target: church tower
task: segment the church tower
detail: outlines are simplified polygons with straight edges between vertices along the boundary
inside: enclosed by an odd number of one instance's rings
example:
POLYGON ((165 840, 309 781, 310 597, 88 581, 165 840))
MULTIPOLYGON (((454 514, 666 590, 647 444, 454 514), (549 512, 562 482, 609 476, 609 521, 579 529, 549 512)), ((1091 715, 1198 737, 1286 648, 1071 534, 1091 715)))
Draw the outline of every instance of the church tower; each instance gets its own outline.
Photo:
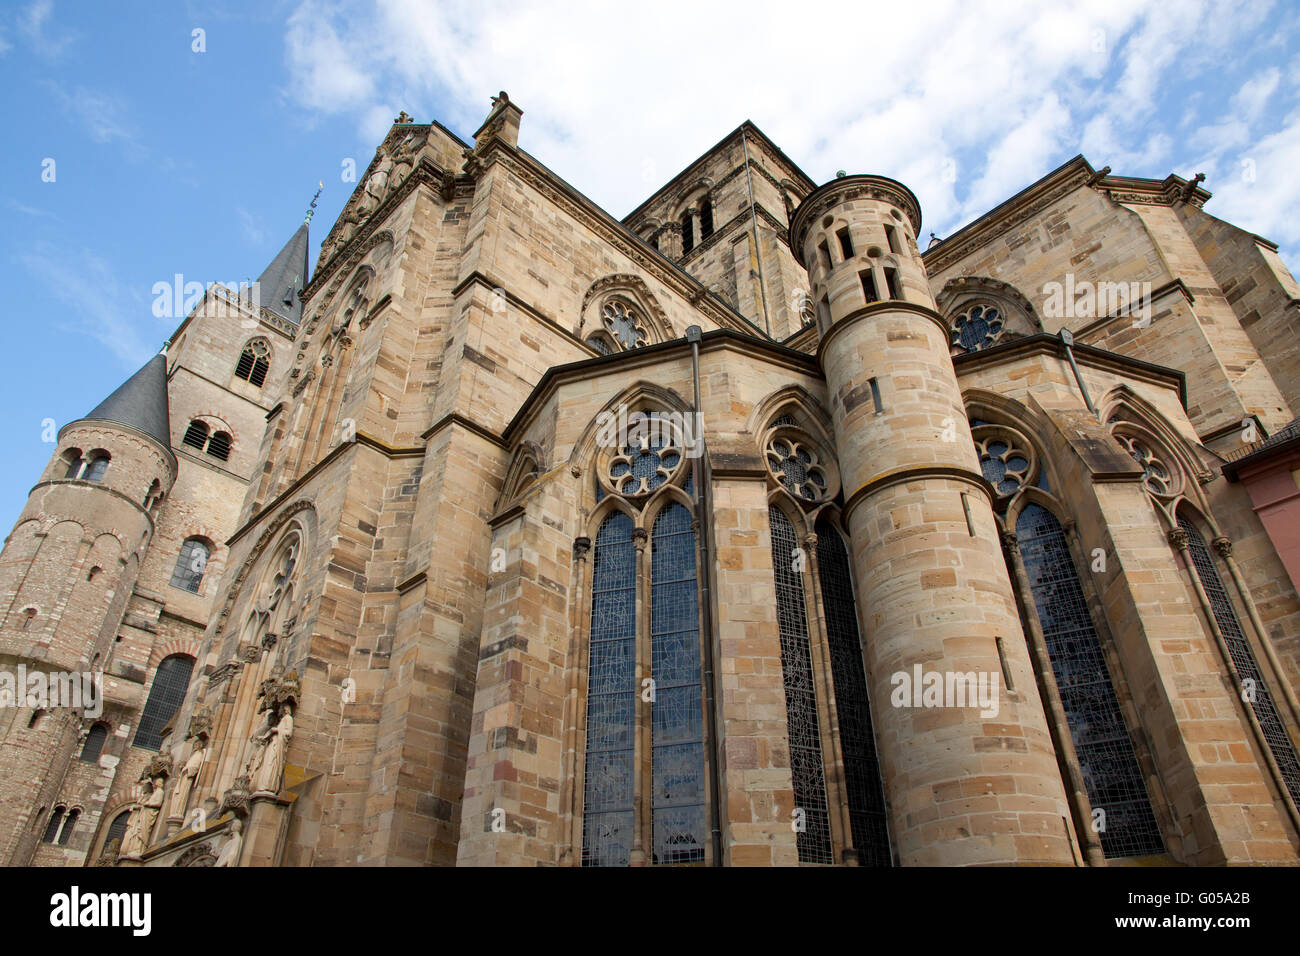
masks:
POLYGON ((8 672, 42 676, 50 691, 46 706, 30 706, 20 687, 14 707, 3 708, 4 729, 0 763, 5 771, 5 802, 14 812, 0 854, 8 865, 28 864, 39 837, 45 810, 53 804, 87 718, 96 710, 55 696, 89 673, 102 674, 126 602, 136 584, 141 562, 152 537, 159 503, 169 493, 177 474, 177 460, 171 449, 165 356, 157 355, 86 416, 61 428, 56 449, 0 555, 0 593, 4 600, 0 637, 0 659, 8 672))
POLYGON ((808 270, 821 338, 818 355, 830 398, 860 607, 863 612, 870 691, 898 852, 904 865, 1073 863, 1068 809, 1000 547, 989 486, 981 474, 950 354, 948 325, 936 310, 915 238, 920 228, 920 206, 909 188, 884 177, 857 175, 838 178, 809 194, 791 220, 791 243, 808 270), (948 695, 937 708, 919 684, 942 679, 946 689, 967 674, 998 687, 996 714, 948 695), (1008 776, 1017 781, 1014 801, 988 799, 1008 776))

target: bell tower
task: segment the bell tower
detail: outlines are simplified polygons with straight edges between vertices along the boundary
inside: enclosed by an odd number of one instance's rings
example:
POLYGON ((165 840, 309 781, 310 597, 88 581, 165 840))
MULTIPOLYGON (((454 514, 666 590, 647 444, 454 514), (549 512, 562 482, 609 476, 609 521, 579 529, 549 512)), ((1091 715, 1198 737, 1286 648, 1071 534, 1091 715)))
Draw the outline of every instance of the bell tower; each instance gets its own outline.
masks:
POLYGON ((808 270, 821 338, 818 354, 832 408, 877 737, 898 852, 904 865, 1074 864, 1068 806, 1000 546, 989 486, 981 473, 950 355, 950 332, 934 304, 915 238, 921 226, 919 203, 907 187, 889 178, 857 175, 838 178, 807 195, 790 222, 791 245, 808 270), (996 690, 996 714, 971 699, 980 681, 996 690))
MULTIPOLYGON (((158 504, 171 489, 177 474, 177 460, 170 447, 166 357, 157 355, 86 416, 62 427, 51 462, 33 489, 0 558, 0 666, 14 673, 45 676, 47 705, 33 707, 20 687, 13 707, 0 709, 0 767, 4 767, 10 830, 0 833, 0 859, 9 865, 29 864, 45 821, 38 816, 55 802, 89 710, 63 699, 63 690, 80 679, 85 700, 83 675, 101 673, 111 655, 118 624, 138 576, 141 560, 152 536, 158 504)), ((101 702, 105 687, 101 679, 96 695, 101 702)))

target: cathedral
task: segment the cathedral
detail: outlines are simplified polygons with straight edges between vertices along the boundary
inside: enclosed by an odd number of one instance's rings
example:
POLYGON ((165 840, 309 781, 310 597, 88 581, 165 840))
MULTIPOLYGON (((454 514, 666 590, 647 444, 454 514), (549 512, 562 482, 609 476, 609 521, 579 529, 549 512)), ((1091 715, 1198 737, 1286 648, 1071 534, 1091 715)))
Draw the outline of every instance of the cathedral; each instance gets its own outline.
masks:
POLYGON ((503 91, 468 144, 439 123, 398 116, 310 266, 305 222, 249 289, 205 289, 160 353, 84 417, 66 424, 0 555, 0 851, 8 866, 843 866, 1300 864, 1300 289, 1271 242, 1206 213, 1202 178, 1133 179, 1075 157, 949 236, 927 234, 914 193, 895 179, 851 172, 818 185, 750 121, 739 126, 619 221, 518 145, 522 111, 503 91))

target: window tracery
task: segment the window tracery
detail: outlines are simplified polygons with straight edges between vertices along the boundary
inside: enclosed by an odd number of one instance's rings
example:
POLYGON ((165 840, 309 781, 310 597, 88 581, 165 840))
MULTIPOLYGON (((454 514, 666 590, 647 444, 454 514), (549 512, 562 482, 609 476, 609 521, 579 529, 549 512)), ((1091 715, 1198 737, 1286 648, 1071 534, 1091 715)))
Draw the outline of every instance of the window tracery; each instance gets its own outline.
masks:
POLYGON ((1005 328, 1005 319, 1001 310, 993 305, 983 303, 969 306, 955 317, 952 324, 952 344, 970 351, 975 351, 989 347, 997 343, 1005 328))

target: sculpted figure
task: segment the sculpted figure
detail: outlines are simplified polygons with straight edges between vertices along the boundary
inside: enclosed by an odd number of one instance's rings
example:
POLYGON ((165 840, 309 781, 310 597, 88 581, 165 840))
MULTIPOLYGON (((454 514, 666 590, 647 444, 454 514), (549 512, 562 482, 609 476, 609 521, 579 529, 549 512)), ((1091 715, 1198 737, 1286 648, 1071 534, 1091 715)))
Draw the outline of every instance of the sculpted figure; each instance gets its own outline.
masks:
POLYGON ((133 810, 128 822, 127 833, 124 842, 123 854, 137 856, 142 855, 149 843, 156 822, 162 806, 164 797, 162 777, 156 777, 151 782, 152 789, 141 803, 133 810))
POLYGON ((141 806, 138 804, 133 806, 128 817, 127 826, 121 843, 120 856, 139 856, 144 851, 144 843, 141 833, 141 806))
POLYGON ((222 848, 213 867, 237 867, 242 846, 242 822, 236 818, 231 822, 231 835, 222 848))
POLYGON ((196 738, 195 748, 180 773, 173 793, 168 816, 175 817, 184 817, 187 803, 196 779, 205 758, 206 751, 196 738))
POLYGON ((292 706, 285 706, 283 715, 273 729, 262 753, 262 759, 255 778, 254 791, 278 792, 286 761, 288 745, 293 732, 292 706))

